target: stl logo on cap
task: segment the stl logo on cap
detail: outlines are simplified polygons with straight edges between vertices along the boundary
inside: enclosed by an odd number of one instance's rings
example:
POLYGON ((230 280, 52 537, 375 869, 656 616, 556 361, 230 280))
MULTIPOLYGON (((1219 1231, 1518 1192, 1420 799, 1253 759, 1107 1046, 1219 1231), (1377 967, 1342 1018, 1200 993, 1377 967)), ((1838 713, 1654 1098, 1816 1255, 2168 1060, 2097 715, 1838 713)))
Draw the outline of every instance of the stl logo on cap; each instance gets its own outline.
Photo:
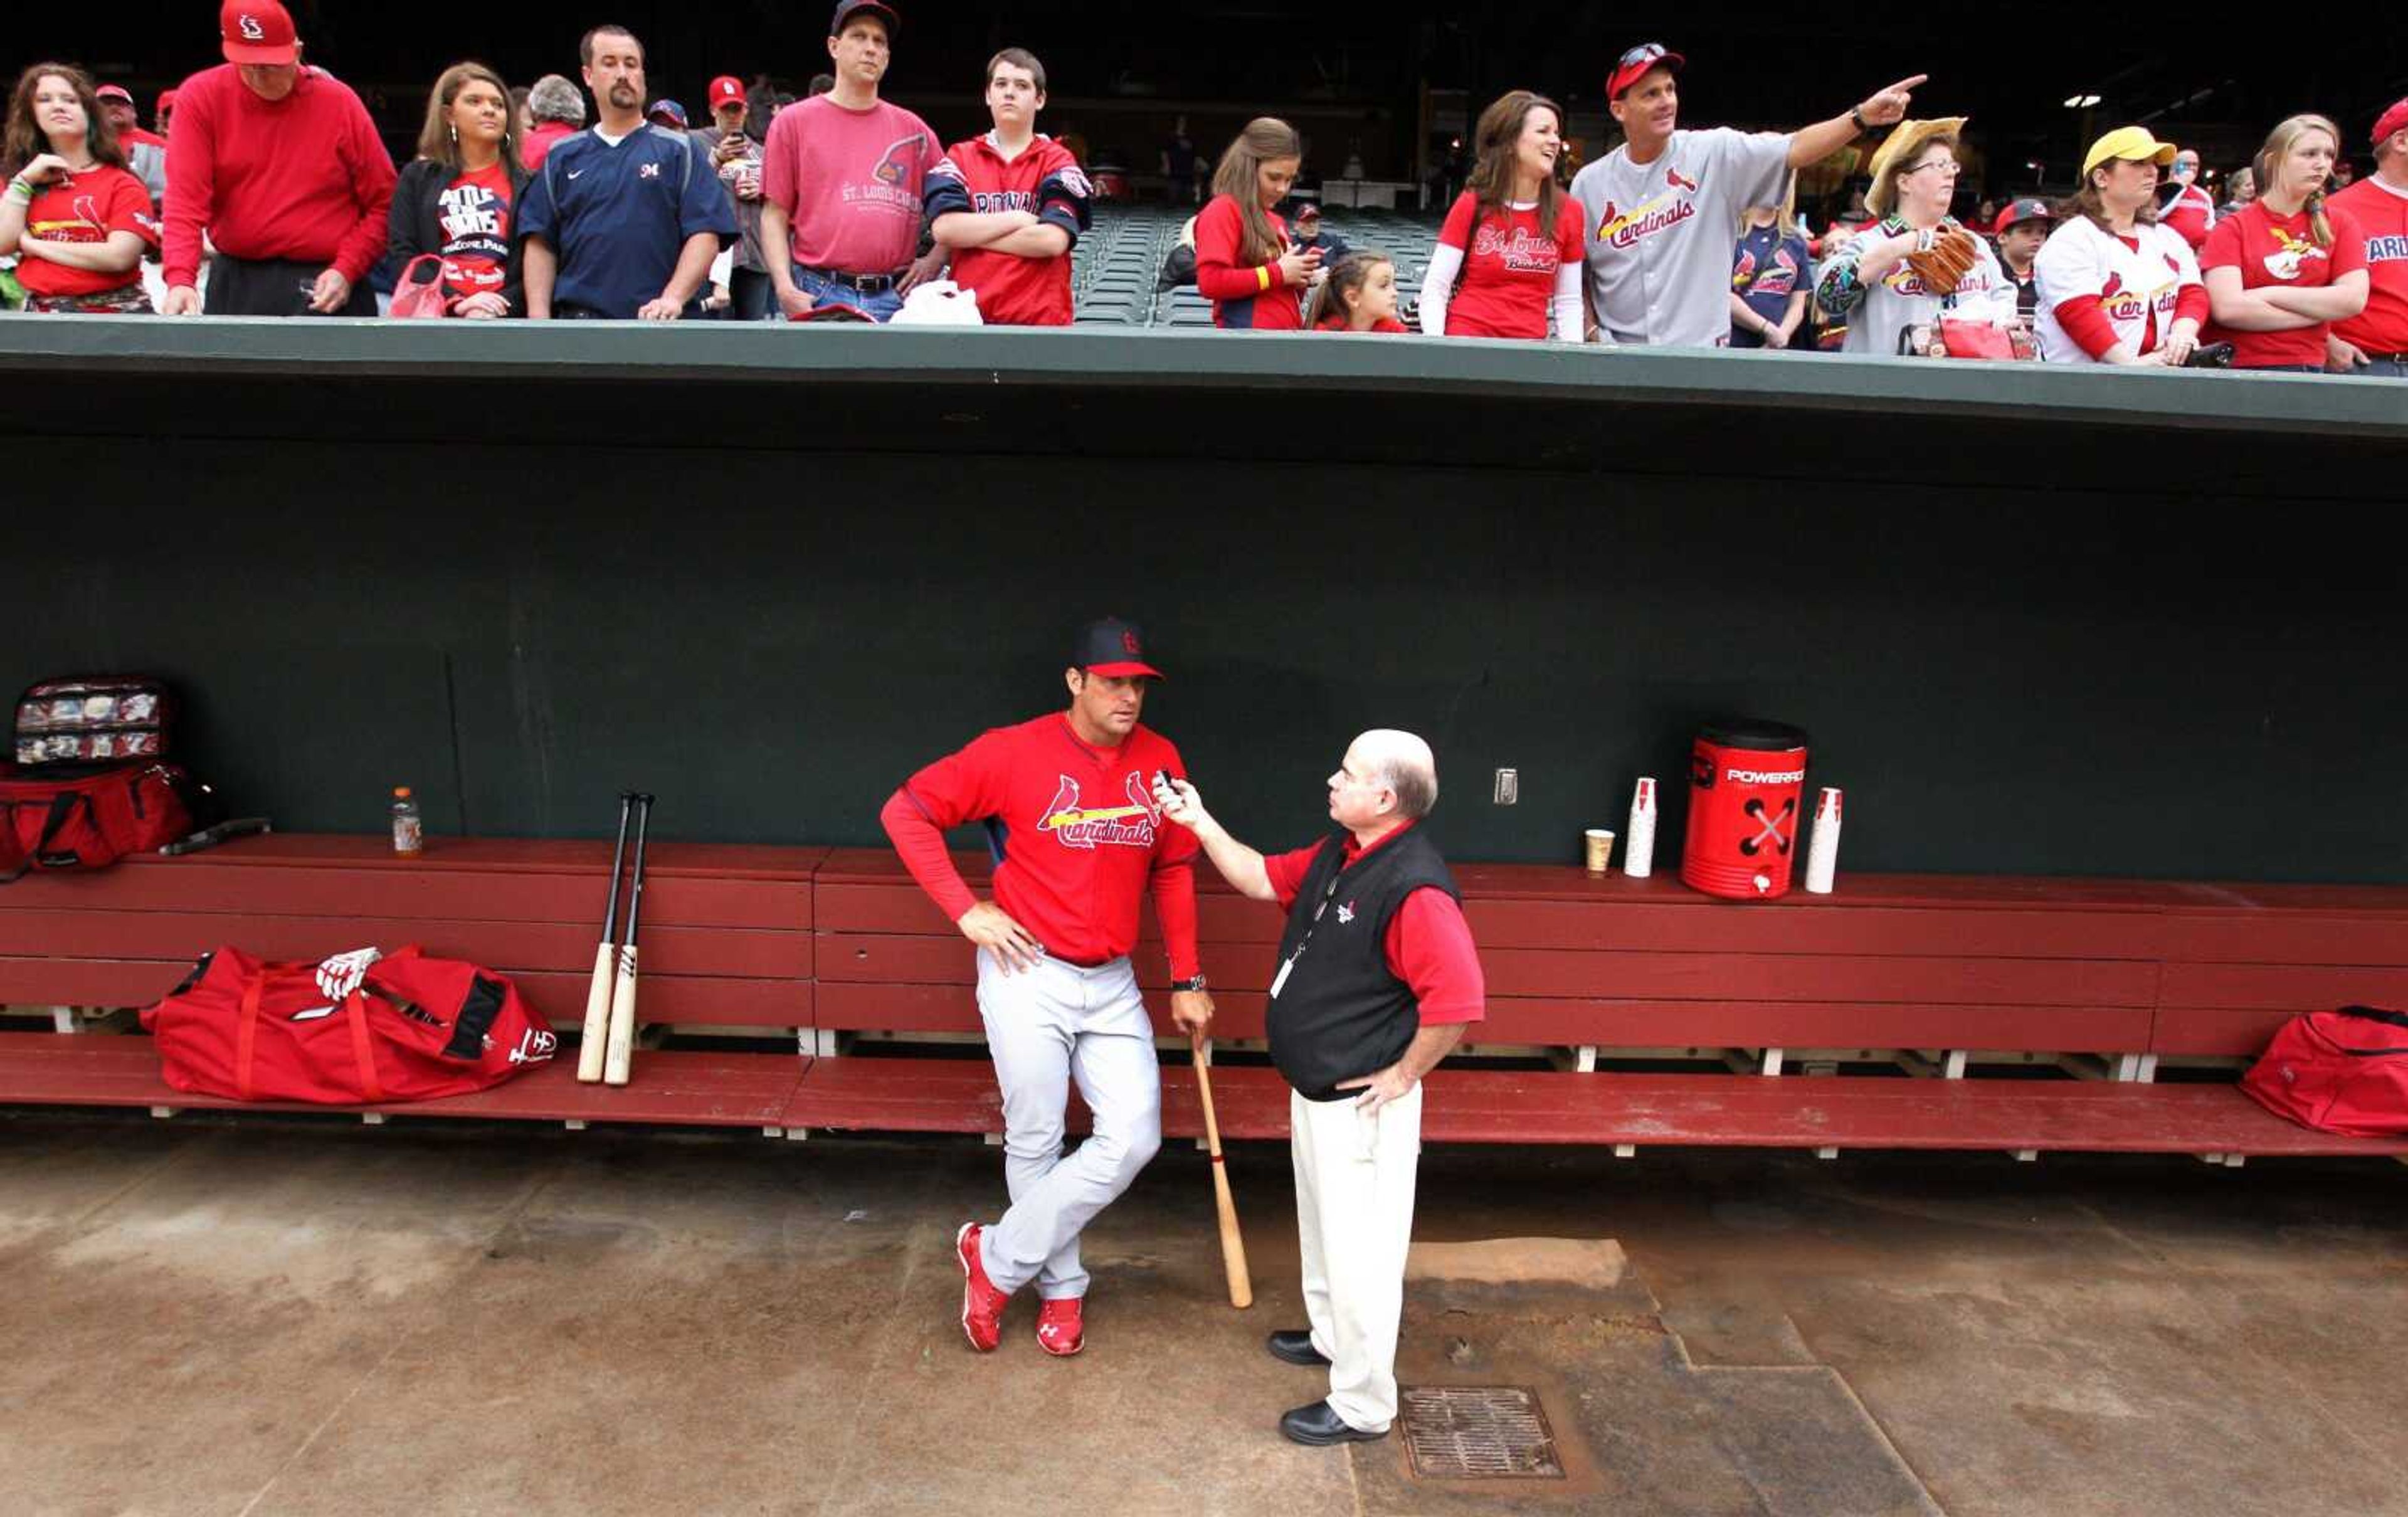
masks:
POLYGON ((265 38, 265 28, 256 17, 247 12, 238 17, 238 30, 243 39, 252 42, 263 42, 265 38))
POLYGON ((1138 636, 1134 630, 1124 630, 1120 637, 1124 651, 1132 657, 1142 657, 1142 651, 1138 636))

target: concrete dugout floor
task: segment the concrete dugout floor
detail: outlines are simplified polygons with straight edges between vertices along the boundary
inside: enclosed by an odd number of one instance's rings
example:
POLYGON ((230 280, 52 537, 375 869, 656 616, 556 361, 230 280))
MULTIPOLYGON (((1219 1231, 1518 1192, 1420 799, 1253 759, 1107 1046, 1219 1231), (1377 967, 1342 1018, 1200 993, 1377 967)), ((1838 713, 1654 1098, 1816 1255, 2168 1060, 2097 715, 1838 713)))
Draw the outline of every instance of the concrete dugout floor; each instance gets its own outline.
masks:
MULTIPOLYGON (((1001 1353, 979 1358, 961 1341, 952 1232, 1001 1196, 999 1153, 968 1140, 772 1142, 756 1138, 253 1118, 222 1123, 18 1112, 0 1116, 0 1514, 882 1513, 1313 1514, 1461 1512, 2128 1514, 2408 1513, 2396 1367, 2408 1358, 2408 1168, 2370 1163, 2257 1163, 2238 1172, 2172 1160, 1730 1153, 1448 1149, 1425 1154, 1419 1239, 1618 1238, 1628 1267, 1585 1284, 1476 1281, 1446 1266, 1412 1285, 1400 1367, 1407 1383, 1523 1384, 1538 1389, 1570 1467, 1565 1481, 1424 1482, 1410 1476, 1399 1438, 1337 1451, 1286 1445, 1273 1419, 1326 1387, 1260 1352, 1263 1332, 1299 1321, 1284 1149, 1244 1145, 1231 1153, 1259 1296, 1243 1314, 1225 1304, 1205 1164, 1174 1148, 1090 1234, 1090 1349, 1064 1363, 1037 1351, 1031 1306, 1016 1302, 1001 1353)), ((1473 1251, 1510 1277, 1525 1251, 1473 1251)))

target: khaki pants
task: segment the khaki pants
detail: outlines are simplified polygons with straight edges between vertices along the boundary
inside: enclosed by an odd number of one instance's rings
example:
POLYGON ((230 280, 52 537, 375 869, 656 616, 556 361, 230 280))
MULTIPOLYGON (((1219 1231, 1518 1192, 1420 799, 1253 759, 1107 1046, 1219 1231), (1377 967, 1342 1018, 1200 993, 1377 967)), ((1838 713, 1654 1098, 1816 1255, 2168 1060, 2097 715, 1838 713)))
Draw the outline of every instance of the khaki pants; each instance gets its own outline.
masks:
POLYGON ((1411 1094, 1366 1118, 1352 1099, 1316 1103, 1291 1094, 1292 1151, 1298 1215, 1303 1290, 1313 1346, 1332 1360, 1328 1401, 1342 1421, 1362 1432, 1384 1432, 1398 1412, 1398 1389, 1394 1371, 1420 1148, 1422 1089, 1418 1084, 1411 1094))

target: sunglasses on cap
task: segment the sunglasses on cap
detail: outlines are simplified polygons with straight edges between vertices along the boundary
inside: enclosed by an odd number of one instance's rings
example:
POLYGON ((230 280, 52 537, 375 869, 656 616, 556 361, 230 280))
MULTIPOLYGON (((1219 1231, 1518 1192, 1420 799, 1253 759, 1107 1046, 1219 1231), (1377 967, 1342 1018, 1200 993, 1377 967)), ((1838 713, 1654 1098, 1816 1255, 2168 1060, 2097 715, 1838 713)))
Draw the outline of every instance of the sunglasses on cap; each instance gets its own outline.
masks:
POLYGON ((1670 50, 1664 45, 1653 42, 1636 46, 1625 52, 1617 62, 1617 69, 1626 69, 1658 61, 1667 56, 1670 50))

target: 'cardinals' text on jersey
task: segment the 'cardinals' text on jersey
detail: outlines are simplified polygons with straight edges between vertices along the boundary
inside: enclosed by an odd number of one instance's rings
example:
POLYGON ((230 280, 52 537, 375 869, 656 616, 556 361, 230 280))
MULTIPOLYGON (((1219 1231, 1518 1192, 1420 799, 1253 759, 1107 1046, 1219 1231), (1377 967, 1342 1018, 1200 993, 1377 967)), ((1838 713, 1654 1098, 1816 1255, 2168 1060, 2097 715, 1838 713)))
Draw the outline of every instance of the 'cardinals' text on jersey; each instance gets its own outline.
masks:
MULTIPOLYGON (((1074 244, 1090 223, 1092 187, 1072 154, 1057 142, 1039 135, 1014 157, 1004 157, 992 132, 953 145, 927 176, 924 208, 931 220, 949 213, 1030 212, 1043 224, 1061 228, 1074 244)), ((1072 316, 1070 250, 1050 258, 1032 258, 981 248, 955 250, 952 276, 958 284, 976 293, 982 318, 987 324, 1068 325, 1072 316)))

